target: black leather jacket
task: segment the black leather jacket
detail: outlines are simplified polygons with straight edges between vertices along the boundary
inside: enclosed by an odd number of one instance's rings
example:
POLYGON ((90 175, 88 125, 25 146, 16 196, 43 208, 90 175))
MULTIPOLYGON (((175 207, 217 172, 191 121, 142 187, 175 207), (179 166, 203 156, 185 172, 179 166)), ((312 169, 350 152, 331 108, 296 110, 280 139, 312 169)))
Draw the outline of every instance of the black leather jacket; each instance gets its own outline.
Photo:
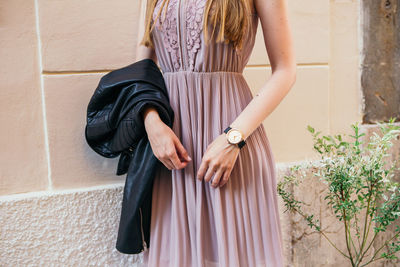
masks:
POLYGON ((85 137, 87 142, 92 149, 104 157, 113 158, 120 155, 116 174, 121 175, 127 172, 123 195, 121 214, 116 247, 121 253, 134 254, 140 253, 150 246, 150 229, 152 192, 153 180, 156 168, 166 168, 153 154, 144 126, 142 112, 147 105, 151 105, 155 107, 164 123, 172 128, 174 116, 173 110, 169 104, 169 98, 161 71, 152 59, 143 59, 120 69, 114 70, 102 77, 88 105, 87 112, 87 123, 85 129, 85 137))

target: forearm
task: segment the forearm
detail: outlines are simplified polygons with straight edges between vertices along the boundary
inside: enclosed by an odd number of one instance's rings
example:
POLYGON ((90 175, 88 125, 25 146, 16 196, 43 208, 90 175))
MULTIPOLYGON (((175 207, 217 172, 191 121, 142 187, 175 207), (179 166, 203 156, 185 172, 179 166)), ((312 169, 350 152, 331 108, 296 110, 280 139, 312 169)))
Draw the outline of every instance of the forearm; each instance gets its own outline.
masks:
POLYGON ((245 139, 253 132, 280 103, 292 87, 295 81, 295 71, 281 70, 276 70, 271 77, 248 104, 231 124, 231 126, 239 129, 243 134, 245 139))

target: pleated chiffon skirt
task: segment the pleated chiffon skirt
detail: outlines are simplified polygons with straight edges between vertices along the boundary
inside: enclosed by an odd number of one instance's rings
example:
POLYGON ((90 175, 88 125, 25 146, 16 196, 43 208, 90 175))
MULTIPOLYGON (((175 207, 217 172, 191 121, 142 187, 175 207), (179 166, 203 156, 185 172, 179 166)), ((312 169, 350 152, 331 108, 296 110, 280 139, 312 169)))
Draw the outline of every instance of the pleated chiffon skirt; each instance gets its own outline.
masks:
POLYGON ((179 138, 193 160, 184 168, 170 170, 165 167, 158 169, 153 188, 150 248, 144 254, 144 259, 148 266, 192 266, 201 267, 268 266, 277 267, 282 266, 282 241, 276 190, 276 172, 274 159, 264 126, 260 125, 246 140, 246 144, 240 151, 228 181, 224 186, 213 188, 210 183, 196 179, 196 175, 207 147, 239 114, 252 98, 252 94, 242 74, 233 72, 183 72, 164 73, 172 107, 176 115, 173 127, 173 131, 179 138))

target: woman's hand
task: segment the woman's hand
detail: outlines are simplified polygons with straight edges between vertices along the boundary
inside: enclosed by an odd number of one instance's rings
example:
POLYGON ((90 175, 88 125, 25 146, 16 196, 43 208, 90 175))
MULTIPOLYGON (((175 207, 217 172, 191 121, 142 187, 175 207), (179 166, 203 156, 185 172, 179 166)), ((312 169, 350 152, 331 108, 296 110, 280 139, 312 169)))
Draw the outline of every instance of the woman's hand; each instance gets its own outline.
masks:
POLYGON ((202 161, 197 174, 197 179, 201 180, 203 177, 206 182, 210 181, 213 175, 214 175, 211 185, 215 187, 222 186, 227 183, 234 165, 237 159, 240 149, 237 145, 230 144, 227 140, 224 132, 216 138, 211 144, 209 144, 205 153, 203 156, 202 161))
POLYGON ((181 143, 179 139, 175 134, 172 129, 161 120, 157 111, 154 107, 147 107, 143 113, 144 121, 145 126, 147 134, 152 150, 154 154, 169 170, 174 169, 180 169, 185 167, 191 159, 188 154, 186 150, 181 143))

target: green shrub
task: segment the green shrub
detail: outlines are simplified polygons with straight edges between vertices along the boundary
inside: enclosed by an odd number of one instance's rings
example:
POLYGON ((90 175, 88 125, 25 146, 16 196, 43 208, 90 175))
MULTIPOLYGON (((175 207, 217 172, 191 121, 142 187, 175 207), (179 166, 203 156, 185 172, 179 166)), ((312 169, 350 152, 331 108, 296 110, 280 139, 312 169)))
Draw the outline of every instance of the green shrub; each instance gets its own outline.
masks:
POLYGON ((313 147, 321 159, 314 161, 308 161, 290 167, 290 174, 285 176, 278 184, 278 194, 282 197, 287 211, 296 212, 302 216, 310 227, 324 236, 333 247, 349 260, 352 266, 365 266, 378 259, 398 259, 395 255, 400 249, 400 225, 395 225, 394 234, 385 241, 381 247, 377 248, 369 259, 365 258, 367 252, 378 235, 386 230, 400 215, 400 192, 399 183, 392 181, 397 170, 398 160, 390 160, 392 155, 387 151, 393 146, 392 139, 398 139, 400 128, 394 124, 394 119, 390 119, 388 123, 378 123, 382 135, 374 133, 365 145, 361 137, 365 135, 359 133, 358 123, 351 125, 354 132, 349 141, 344 140, 345 135, 325 136, 319 136, 321 132, 316 132, 314 128, 308 125, 307 129, 312 134, 314 143, 313 147), (305 203, 296 199, 291 192, 290 187, 299 185, 306 179, 314 179, 319 183, 323 183, 326 204, 331 208, 337 220, 344 225, 345 233, 343 238, 346 243, 347 251, 341 251, 328 237, 320 227, 320 222, 315 215, 305 213, 302 208, 305 203), (367 242, 369 234, 373 234, 372 241, 367 242), (361 214, 364 219, 360 222, 361 214))

